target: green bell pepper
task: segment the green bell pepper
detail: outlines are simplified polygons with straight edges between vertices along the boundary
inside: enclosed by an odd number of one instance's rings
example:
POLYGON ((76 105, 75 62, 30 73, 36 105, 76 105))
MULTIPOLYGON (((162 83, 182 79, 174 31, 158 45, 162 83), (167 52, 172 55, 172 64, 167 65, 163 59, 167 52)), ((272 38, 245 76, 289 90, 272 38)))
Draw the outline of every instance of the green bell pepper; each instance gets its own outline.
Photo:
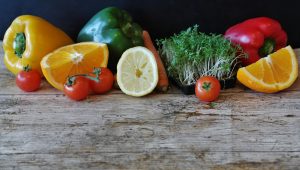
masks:
POLYGON ((138 24, 133 22, 132 17, 124 10, 114 7, 109 7, 100 11, 89 20, 87 24, 83 27, 78 36, 77 40, 78 42, 91 41, 105 43, 108 45, 109 53, 109 58, 108 67, 114 72, 116 72, 116 66, 123 52, 129 48, 136 46, 143 46, 142 28, 138 24))

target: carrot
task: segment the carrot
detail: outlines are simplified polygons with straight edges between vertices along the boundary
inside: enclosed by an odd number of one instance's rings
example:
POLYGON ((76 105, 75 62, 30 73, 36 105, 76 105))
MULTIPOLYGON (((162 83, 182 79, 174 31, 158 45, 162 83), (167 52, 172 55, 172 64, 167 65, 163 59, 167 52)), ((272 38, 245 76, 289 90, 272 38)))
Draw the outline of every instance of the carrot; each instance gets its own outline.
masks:
POLYGON ((145 30, 143 32, 143 38, 145 47, 151 51, 154 54, 156 61, 158 67, 159 79, 156 89, 160 90, 158 91, 166 92, 168 90, 169 82, 167 74, 165 68, 161 59, 152 41, 149 33, 145 30))

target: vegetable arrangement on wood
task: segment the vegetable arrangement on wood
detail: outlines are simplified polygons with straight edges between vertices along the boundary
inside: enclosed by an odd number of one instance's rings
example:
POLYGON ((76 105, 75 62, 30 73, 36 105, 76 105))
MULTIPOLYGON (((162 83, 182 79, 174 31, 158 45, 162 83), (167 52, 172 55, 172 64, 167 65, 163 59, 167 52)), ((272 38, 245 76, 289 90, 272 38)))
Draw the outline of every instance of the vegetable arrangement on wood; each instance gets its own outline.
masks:
POLYGON ((150 94, 155 88, 162 92, 167 92, 169 85, 169 78, 186 94, 196 94, 200 101, 209 102, 217 100, 221 89, 232 88, 235 84, 237 79, 243 84, 253 90, 266 93, 274 93, 290 87, 298 77, 298 64, 297 57, 291 47, 287 46, 287 35, 278 21, 266 17, 262 17, 250 19, 229 28, 224 35, 210 33, 208 34, 201 32, 197 24, 171 36, 157 40, 157 50, 148 31, 144 30, 139 24, 134 22, 129 13, 124 10, 114 7, 108 7, 100 11, 90 19, 78 34, 77 43, 73 43, 67 34, 40 17, 28 15, 19 16, 12 23, 4 35, 3 48, 5 53, 4 62, 8 70, 17 75, 16 83, 19 88, 25 91, 36 91, 40 86, 41 77, 45 77, 52 86, 62 91, 70 98, 74 100, 83 100, 90 94, 104 94, 111 90, 114 86, 118 86, 127 95, 138 97, 150 94))

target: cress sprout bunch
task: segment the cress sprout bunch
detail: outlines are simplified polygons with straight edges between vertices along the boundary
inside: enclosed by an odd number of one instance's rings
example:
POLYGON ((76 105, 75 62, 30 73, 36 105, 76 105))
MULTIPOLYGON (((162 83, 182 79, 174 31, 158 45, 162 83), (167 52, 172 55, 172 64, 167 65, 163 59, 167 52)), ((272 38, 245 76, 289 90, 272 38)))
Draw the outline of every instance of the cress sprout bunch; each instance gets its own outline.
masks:
POLYGON ((230 41, 226 39, 221 35, 211 34, 207 35, 198 31, 198 25, 194 25, 196 26, 191 27, 186 30, 174 35, 169 38, 158 40, 157 43, 159 47, 159 52, 163 60, 169 76, 179 82, 183 85, 191 85, 195 84, 198 78, 204 76, 215 76, 218 80, 224 79, 231 78, 236 75, 236 71, 238 64, 238 59, 247 56, 242 51, 241 47, 237 46, 233 46, 230 41))

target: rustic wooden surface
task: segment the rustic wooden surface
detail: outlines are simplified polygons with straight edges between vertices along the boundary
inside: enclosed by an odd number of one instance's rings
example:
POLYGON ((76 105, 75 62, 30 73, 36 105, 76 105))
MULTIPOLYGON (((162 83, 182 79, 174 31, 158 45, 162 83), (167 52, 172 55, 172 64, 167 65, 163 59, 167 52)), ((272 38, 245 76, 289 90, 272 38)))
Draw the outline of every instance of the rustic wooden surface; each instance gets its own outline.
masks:
POLYGON ((176 88, 172 88, 168 94, 159 94, 155 93, 141 98, 135 98, 124 95, 121 91, 115 90, 106 95, 92 96, 82 102, 74 102, 69 100, 60 92, 50 87, 47 83, 43 82, 41 90, 34 93, 26 93, 19 90, 14 83, 14 76, 6 70, 3 64, 3 49, 0 50, 0 169, 120 169, 210 169, 214 170, 229 169, 300 169, 300 79, 291 88, 276 94, 266 94, 256 93, 240 85, 233 89, 226 90, 222 92, 214 108, 209 108, 204 103, 200 103, 193 95, 187 96, 180 93, 176 88))

